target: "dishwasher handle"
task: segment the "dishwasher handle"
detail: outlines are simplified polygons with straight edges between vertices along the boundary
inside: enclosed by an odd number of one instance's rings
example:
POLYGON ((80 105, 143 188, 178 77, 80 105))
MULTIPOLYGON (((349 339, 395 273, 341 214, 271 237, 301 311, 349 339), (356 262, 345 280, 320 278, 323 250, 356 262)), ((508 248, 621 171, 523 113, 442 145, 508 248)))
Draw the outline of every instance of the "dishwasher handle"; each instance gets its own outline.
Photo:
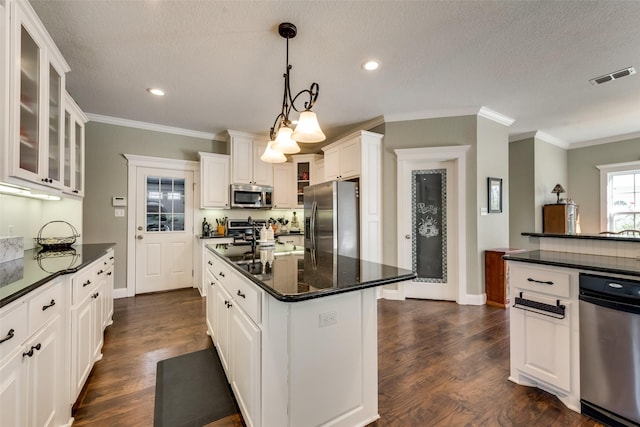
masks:
POLYGON ((640 305, 636 304, 631 304, 604 297, 588 292, 581 290, 579 296, 579 300, 599 306, 615 310, 622 311, 634 314, 640 314, 640 305))

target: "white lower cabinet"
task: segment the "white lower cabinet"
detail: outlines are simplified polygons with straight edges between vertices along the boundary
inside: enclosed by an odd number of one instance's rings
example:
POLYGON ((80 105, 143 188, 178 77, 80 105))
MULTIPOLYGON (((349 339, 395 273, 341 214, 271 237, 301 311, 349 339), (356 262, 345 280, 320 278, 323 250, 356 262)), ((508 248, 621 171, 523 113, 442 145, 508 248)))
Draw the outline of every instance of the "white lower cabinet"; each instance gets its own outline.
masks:
MULTIPOLYGON (((343 427, 369 424, 379 418, 377 411, 378 391, 376 290, 372 288, 292 303, 280 301, 266 293, 263 289, 230 266, 217 255, 212 255, 212 264, 207 266, 209 281, 207 295, 207 316, 208 328, 247 426, 260 427, 303 426, 307 425, 343 427)), ((292 262, 292 272, 297 272, 297 263, 292 262)))
POLYGON ((511 294, 514 301, 510 309, 511 380, 519 384, 539 387, 555 395, 568 407, 579 412, 579 326, 577 309, 578 305, 578 273, 568 269, 542 266, 532 266, 510 261, 508 265, 508 277, 511 294), (562 307, 563 314, 555 312, 558 307, 562 307))
POLYGON ((107 325, 112 323, 111 318, 113 310, 112 292, 113 282, 113 260, 114 254, 111 250, 107 255, 72 276, 70 280, 71 288, 71 335, 70 352, 71 368, 70 403, 75 402, 87 379, 95 362, 102 358, 102 349, 104 338, 104 330, 107 325))
POLYGON ((11 304, 0 311, 1 338, 0 347, 3 356, 0 360, 0 426, 24 426, 37 427, 62 425, 70 420, 64 416, 66 405, 64 392, 65 356, 65 335, 62 328, 67 309, 64 293, 64 280, 58 279, 27 296, 11 304), (30 336, 25 336, 26 330, 30 330, 30 336))

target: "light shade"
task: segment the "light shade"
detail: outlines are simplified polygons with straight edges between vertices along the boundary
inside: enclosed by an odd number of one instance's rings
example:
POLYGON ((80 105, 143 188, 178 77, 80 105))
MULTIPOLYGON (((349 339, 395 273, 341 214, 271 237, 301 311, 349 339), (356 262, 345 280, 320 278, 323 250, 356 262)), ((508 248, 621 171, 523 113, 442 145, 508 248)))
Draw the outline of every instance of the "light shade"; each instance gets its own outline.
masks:
POLYGON ((270 163, 281 163, 286 162, 286 156, 282 152, 274 150, 272 147, 273 141, 269 141, 264 153, 262 155, 260 159, 265 162, 270 163))
POLYGON ((565 191, 565 189, 559 184, 555 184, 557 185, 553 188, 552 193, 556 193, 556 194, 560 193, 564 193, 565 191))
POLYGON ((310 110, 306 110, 301 113, 295 130, 291 136, 294 140, 303 143, 313 143, 323 141, 327 138, 320 128, 316 114, 310 110))
POLYGON ((292 129, 287 126, 282 126, 278 131, 276 138, 273 142, 272 149, 280 152, 284 154, 294 154, 302 151, 294 139, 292 139, 292 129))

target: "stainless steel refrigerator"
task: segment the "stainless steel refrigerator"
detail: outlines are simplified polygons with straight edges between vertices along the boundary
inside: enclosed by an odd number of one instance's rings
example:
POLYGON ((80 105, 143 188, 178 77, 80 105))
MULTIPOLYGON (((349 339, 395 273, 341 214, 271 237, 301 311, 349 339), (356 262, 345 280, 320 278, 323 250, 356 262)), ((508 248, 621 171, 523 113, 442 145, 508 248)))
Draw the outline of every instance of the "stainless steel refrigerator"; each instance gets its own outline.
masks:
POLYGON ((304 223, 305 267, 311 267, 311 270, 305 268, 306 273, 315 272, 316 277, 306 277, 311 281, 310 285, 318 287, 337 286, 349 276, 352 281, 354 273, 358 271, 359 245, 359 206, 357 194, 357 183, 348 181, 332 181, 310 186, 304 188, 304 223))

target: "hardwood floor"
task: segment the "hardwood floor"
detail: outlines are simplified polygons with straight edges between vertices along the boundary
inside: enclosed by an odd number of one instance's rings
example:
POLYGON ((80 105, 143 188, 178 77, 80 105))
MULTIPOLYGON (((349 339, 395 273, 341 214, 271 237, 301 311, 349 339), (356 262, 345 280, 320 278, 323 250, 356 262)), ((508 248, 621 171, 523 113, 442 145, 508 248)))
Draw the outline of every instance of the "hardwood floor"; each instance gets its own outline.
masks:
MULTIPOLYGON (((485 306, 459 306, 455 303, 417 300, 397 301, 379 300, 379 413, 382 418, 369 427, 413 426, 601 426, 593 420, 569 410, 553 396, 540 390, 516 385, 507 380, 509 372, 509 311, 485 306)), ((107 328, 102 360, 97 363, 76 405, 74 426, 153 426, 156 365, 159 360, 211 347, 205 324, 205 302, 193 288, 175 291, 114 300, 114 324, 107 328)), ((206 427, 240 427, 244 425, 239 414, 210 424, 206 427)))

